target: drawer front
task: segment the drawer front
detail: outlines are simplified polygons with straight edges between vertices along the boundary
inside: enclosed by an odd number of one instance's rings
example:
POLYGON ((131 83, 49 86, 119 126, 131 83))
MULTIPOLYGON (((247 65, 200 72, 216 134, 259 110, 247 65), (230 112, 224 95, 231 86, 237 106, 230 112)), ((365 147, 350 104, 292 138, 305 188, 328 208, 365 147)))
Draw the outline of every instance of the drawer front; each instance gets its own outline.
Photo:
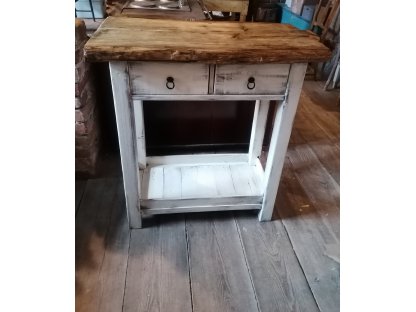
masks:
POLYGON ((133 95, 154 94, 164 95, 165 94, 208 94, 209 66, 206 64, 189 63, 149 62, 133 62, 129 64, 130 87, 133 95))
POLYGON ((257 64, 255 65, 218 65, 216 69, 214 89, 214 94, 284 94, 285 92, 290 68, 290 64, 257 64))

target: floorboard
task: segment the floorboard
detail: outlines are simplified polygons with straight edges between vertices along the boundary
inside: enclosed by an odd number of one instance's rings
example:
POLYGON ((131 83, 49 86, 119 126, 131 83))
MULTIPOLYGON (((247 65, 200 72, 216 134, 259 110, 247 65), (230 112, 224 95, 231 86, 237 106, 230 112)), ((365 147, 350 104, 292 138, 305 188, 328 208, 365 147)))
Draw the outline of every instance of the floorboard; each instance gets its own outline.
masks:
POLYGON ((297 311, 318 312, 319 310, 311 292, 307 281, 303 273, 288 237, 280 219, 269 222, 258 222, 257 214, 246 212, 235 212, 235 216, 241 238, 243 243, 248 265, 255 289, 261 312, 284 311, 297 311))
POLYGON ((168 216, 158 216, 153 223, 148 224, 145 228, 131 231, 131 239, 127 275, 124 305, 123 312, 141 311, 182 312, 192 311, 188 261, 187 254, 185 223, 183 215, 170 215, 168 216))
POLYGON ((289 237, 297 257, 321 312, 334 312, 339 311, 340 294, 339 277, 339 240, 334 234, 332 230, 321 216, 319 203, 315 206, 305 192, 288 164, 286 165, 284 171, 282 179, 277 196, 275 214, 281 218, 289 237))
POLYGON ((298 180, 301 187, 308 196, 308 202, 318 207, 318 212, 322 217, 332 231, 335 238, 339 239, 340 220, 339 195, 339 186, 336 182, 326 170, 310 147, 306 143, 301 145, 295 145, 290 147, 287 152, 287 160, 289 158, 290 168, 298 180))
POLYGON ((236 225, 231 213, 208 213, 187 215, 186 226, 188 237, 193 307, 195 312, 230 311, 249 312, 258 311, 257 302, 244 256, 236 225))
MULTIPOLYGON (((328 121, 328 118, 324 117, 321 113, 317 113, 312 107, 312 109, 306 105, 300 105, 297 113, 300 115, 302 114, 308 117, 311 121, 312 119, 316 130, 319 130, 325 133, 333 145, 339 148, 339 142, 340 140, 339 131, 334 130, 335 127, 339 129, 340 125, 336 120, 328 121)), ((300 103, 304 102, 305 95, 302 92, 301 96, 300 103)))
POLYGON ((76 180, 75 183, 75 213, 77 214, 84 192, 87 180, 76 180))
MULTIPOLYGON (((319 127, 319 123, 311 115, 299 110, 294 123, 290 142, 290 146, 306 144, 309 145, 327 171, 338 184, 340 183, 340 177, 339 173, 340 163, 340 158, 339 137, 334 137, 323 128, 319 127)), ((306 95, 302 94, 300 105, 302 107, 311 105, 311 99, 306 95)), ((338 132, 339 130, 339 124, 338 126, 338 132)))
POLYGON ((88 180, 76 220, 76 312, 112 311, 114 312, 122 310, 129 241, 127 219, 125 213, 122 186, 120 179, 99 179, 97 180, 88 180))

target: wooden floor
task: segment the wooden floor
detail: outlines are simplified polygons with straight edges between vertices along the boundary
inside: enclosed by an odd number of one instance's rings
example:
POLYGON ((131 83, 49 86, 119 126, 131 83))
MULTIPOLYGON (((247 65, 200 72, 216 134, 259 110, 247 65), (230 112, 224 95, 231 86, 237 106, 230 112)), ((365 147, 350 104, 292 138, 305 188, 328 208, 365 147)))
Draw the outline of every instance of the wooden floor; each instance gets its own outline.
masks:
POLYGON ((168 215, 154 216, 145 221, 143 229, 129 231, 127 223, 121 179, 114 176, 85 181, 76 181, 76 312, 111 311, 167 311, 171 312, 202 311, 282 311, 321 311, 330 312, 339 311, 339 237, 339 182, 339 124, 339 91, 323 92, 323 82, 306 81, 304 87, 292 134, 281 183, 277 196, 275 213, 271 222, 258 223, 255 211, 168 215))

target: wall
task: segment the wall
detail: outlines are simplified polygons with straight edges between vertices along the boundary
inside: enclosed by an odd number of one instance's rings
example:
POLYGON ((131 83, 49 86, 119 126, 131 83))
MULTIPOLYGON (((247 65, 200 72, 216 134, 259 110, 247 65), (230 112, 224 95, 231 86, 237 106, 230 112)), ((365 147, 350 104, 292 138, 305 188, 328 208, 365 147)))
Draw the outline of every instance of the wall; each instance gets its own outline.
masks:
POLYGON ((92 73, 91 66, 85 59, 83 55, 83 48, 88 38, 86 34, 86 29, 85 24, 81 19, 76 19, 75 22, 75 109, 75 168, 77 173, 91 175, 95 174, 98 152, 99 154, 99 140, 100 134, 96 108, 96 94, 94 84, 94 76, 92 73))

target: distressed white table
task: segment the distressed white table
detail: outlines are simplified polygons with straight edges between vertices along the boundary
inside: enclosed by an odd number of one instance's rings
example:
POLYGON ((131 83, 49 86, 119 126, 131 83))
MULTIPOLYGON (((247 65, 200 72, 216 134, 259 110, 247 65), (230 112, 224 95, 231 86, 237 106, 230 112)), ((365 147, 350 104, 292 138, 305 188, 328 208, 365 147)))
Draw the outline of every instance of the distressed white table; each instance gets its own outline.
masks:
POLYGON ((141 228, 142 216, 158 214, 225 210, 258 209, 260 222, 271 219, 287 148, 308 61, 328 59, 329 51, 311 36, 288 25, 257 23, 228 23, 168 21, 110 17, 100 27, 85 47, 85 53, 88 59, 94 61, 109 61, 116 116, 128 217, 131 228, 141 228), (248 153, 177 155, 150 157, 146 155, 143 109, 143 100, 149 101, 164 100, 200 101, 201 105, 213 100, 256 100, 255 109, 248 153), (265 168, 259 162, 270 100, 278 101, 267 162, 265 168))

